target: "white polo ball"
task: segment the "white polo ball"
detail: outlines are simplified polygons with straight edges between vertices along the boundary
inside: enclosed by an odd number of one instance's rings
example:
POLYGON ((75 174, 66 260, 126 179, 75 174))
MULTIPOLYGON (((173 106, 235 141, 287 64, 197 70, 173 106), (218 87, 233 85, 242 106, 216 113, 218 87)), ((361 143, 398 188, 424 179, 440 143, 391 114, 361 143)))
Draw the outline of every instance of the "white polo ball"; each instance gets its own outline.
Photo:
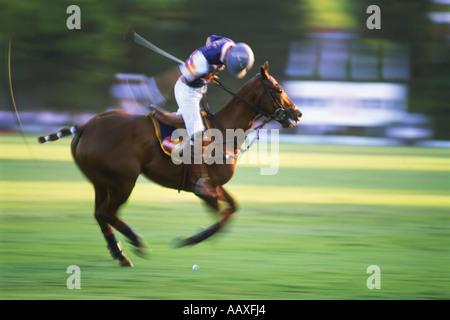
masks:
POLYGON ((199 270, 199 265, 195 264, 194 266, 193 264, 193 268, 192 266, 193 270, 199 270))

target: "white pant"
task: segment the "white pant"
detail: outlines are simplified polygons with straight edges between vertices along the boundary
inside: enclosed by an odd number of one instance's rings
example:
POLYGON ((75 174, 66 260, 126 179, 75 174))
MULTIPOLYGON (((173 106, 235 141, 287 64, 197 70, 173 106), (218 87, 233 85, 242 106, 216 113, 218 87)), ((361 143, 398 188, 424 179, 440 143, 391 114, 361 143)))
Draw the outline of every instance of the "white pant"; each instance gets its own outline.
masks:
POLYGON ((200 111, 200 102, 203 96, 207 89, 206 85, 202 87, 198 88, 192 88, 182 81, 183 75, 178 80, 175 85, 174 91, 176 100, 179 107, 177 113, 182 115, 183 117, 187 132, 192 137, 196 133, 205 129, 202 119, 200 111))

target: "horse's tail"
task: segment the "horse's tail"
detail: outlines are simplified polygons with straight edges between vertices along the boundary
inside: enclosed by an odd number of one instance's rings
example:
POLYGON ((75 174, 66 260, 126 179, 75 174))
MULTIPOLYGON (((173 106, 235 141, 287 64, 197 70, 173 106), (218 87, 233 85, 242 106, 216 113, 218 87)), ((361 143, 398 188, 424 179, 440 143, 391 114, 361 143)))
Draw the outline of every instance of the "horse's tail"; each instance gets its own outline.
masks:
POLYGON ((70 128, 64 128, 60 129, 57 133, 51 133, 46 136, 39 136, 38 138, 38 142, 40 143, 44 143, 48 141, 54 141, 66 136, 73 135, 74 135, 78 132, 78 128, 76 125, 70 128))

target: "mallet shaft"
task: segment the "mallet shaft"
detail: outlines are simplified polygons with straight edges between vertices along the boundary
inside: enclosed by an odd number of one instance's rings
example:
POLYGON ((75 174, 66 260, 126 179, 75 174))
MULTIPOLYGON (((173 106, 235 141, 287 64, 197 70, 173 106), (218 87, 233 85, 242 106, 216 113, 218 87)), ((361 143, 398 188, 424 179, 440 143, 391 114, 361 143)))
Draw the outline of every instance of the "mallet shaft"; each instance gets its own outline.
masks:
POLYGON ((168 58, 180 64, 183 64, 184 62, 163 50, 151 43, 135 32, 134 33, 134 41, 139 44, 151 50, 168 58))

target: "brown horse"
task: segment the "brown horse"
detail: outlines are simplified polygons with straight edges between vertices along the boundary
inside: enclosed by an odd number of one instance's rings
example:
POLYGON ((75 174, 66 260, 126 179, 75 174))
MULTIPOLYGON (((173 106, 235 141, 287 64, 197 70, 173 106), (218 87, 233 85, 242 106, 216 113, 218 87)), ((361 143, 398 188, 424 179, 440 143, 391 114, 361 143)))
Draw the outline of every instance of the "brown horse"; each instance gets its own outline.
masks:
MULTIPOLYGON (((93 184, 95 191, 95 217, 105 238, 113 258, 119 260, 120 266, 132 266, 131 261, 126 257, 115 238, 113 228, 125 235, 140 255, 146 252, 146 245, 142 238, 117 216, 118 208, 127 201, 140 174, 165 187, 193 192, 200 176, 199 165, 177 165, 163 152, 157 139, 153 123, 148 116, 134 115, 121 111, 112 111, 99 114, 83 125, 72 127, 76 130, 63 129, 57 134, 52 134, 46 137, 38 137, 41 143, 50 140, 55 140, 65 135, 74 134, 71 146, 73 158, 83 173, 93 184)), ((210 117, 211 123, 225 135, 225 129, 241 129, 246 131, 252 127, 256 116, 262 115, 280 122, 283 127, 292 127, 299 122, 301 114, 274 78, 269 75, 267 61, 260 69, 260 73, 253 77, 236 93, 232 99, 210 117)), ((232 178, 236 163, 227 161, 222 164, 217 163, 206 166, 212 183, 219 197, 211 198, 199 195, 219 216, 219 221, 202 231, 188 238, 174 242, 175 247, 195 244, 209 237, 221 229, 236 210, 236 201, 221 187, 232 178), (219 201, 224 201, 227 205, 225 209, 220 210, 219 201)), ((237 154, 239 146, 235 145, 234 153, 237 154)))

